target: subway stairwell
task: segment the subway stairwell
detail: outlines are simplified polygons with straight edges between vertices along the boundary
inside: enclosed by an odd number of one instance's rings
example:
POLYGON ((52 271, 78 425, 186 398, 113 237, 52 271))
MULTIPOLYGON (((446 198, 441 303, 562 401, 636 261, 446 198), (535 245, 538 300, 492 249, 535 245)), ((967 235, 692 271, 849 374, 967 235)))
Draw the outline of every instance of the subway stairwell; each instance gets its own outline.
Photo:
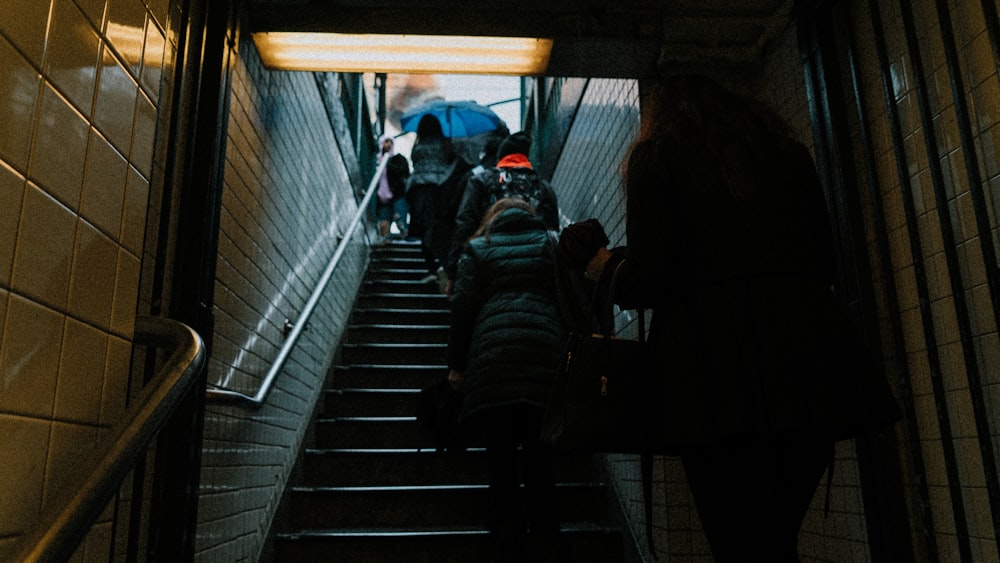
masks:
MULTIPOLYGON (((489 562, 492 556, 488 525, 489 513, 485 451, 475 443, 464 452, 438 452, 416 422, 418 390, 446 374, 446 348, 449 314, 447 301, 434 284, 419 281, 427 274, 418 243, 396 241, 376 249, 351 316, 351 322, 330 374, 325 395, 291 481, 285 493, 270 551, 274 561, 287 562, 416 563, 489 562)), ((615 563, 623 560, 623 534, 612 522, 609 509, 613 502, 593 456, 563 454, 556 460, 565 561, 615 563)))

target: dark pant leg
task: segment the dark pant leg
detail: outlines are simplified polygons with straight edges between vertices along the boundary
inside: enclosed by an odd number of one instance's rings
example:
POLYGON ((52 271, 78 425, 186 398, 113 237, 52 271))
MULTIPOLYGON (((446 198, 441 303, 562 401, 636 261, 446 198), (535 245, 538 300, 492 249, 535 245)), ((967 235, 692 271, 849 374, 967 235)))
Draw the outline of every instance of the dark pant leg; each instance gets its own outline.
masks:
POLYGON ((487 451, 489 495, 491 506, 490 528, 493 538, 497 560, 505 562, 523 562, 527 530, 522 507, 517 456, 517 431, 515 420, 506 409, 496 408, 480 415, 487 451))
POLYGON ((532 533, 553 534, 559 531, 559 519, 555 478, 553 464, 553 449, 539 439, 544 410, 536 407, 526 406, 521 409, 519 416, 521 425, 519 438, 522 445, 523 462, 522 466, 526 497, 526 506, 528 513, 529 529, 532 533))
POLYGON ((834 454, 834 443, 830 441, 817 442, 787 442, 780 445, 777 453, 779 464, 773 480, 780 508, 778 514, 780 518, 776 523, 776 532, 779 537, 794 538, 797 560, 797 540, 800 529, 814 497, 819 483, 825 472, 830 469, 834 454))
POLYGON ((428 273, 431 274, 436 275, 439 265, 437 260, 428 242, 424 238, 421 241, 421 253, 425 263, 428 273))
POLYGON ((743 442, 729 442, 688 448, 681 456, 702 525, 717 562, 797 562, 798 533, 821 476, 832 458, 832 442, 799 440, 791 441, 754 440, 743 442))
POLYGON ((490 475, 489 479, 494 519, 491 529, 497 542, 498 559, 521 563, 540 561, 559 561, 564 551, 559 541, 559 517, 552 449, 538 439, 544 409, 525 405, 494 408, 483 418, 490 475), (523 477, 524 491, 519 487, 523 477))
POLYGON ((544 409, 526 406, 522 415, 522 446, 523 462, 522 467, 525 485, 526 503, 528 518, 528 563, 556 563, 569 561, 568 547, 560 535, 560 518, 554 466, 554 453, 551 447, 541 441, 539 437, 544 409))

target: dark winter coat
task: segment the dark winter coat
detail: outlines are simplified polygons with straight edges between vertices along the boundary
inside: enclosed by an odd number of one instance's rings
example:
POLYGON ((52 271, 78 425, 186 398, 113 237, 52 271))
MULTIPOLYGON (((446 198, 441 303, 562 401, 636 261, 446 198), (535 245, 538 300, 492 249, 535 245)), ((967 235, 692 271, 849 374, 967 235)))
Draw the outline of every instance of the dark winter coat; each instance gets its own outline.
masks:
MULTIPOLYGON (((652 308, 650 360, 653 379, 666 387, 668 402, 656 418, 678 442, 703 442, 738 436, 806 435, 837 439, 850 437, 897 419, 898 413, 885 380, 832 293, 834 255, 822 192, 808 151, 797 144, 786 168, 769 171, 768 196, 734 197, 719 178, 713 183, 691 177, 683 146, 670 149, 674 158, 658 160, 657 169, 629 175, 638 178, 627 185, 627 254, 617 293, 617 302, 652 308)), ((658 150, 647 141, 636 150, 658 150)))
POLYGON ((470 241, 460 261, 452 299, 452 315, 448 354, 449 367, 465 374, 463 417, 468 417, 482 409, 494 406, 523 403, 539 406, 546 404, 567 335, 560 322, 555 293, 555 265, 547 231, 540 219, 523 210, 514 208, 505 211, 495 219, 489 238, 479 237, 470 241))
MULTIPOLYGON (((455 279, 458 261, 466 240, 476 231, 490 206, 503 196, 498 179, 502 169, 493 167, 471 176, 468 180, 454 219, 454 229, 450 247, 445 264, 446 271, 450 279, 455 279)), ((541 178, 537 179, 540 196, 536 211, 549 230, 558 230, 559 226, 558 204, 556 195, 551 186, 541 178)))
POLYGON ((447 142, 442 138, 418 139, 411 152, 412 171, 406 183, 406 197, 410 212, 410 234, 422 239, 434 219, 433 215, 438 188, 449 175, 454 163, 454 156, 449 149, 447 142))
POLYGON ((453 239, 456 215, 469 171, 473 166, 462 157, 456 157, 447 177, 436 189, 432 206, 431 221, 427 226, 424 240, 436 259, 443 265, 447 257, 453 239))

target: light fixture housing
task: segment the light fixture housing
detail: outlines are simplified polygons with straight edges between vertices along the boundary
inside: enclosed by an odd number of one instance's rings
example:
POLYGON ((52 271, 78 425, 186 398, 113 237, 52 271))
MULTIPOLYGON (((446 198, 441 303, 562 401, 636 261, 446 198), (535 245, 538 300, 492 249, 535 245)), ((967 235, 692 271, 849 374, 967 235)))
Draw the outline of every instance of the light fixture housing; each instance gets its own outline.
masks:
POLYGON ((545 74, 552 46, 552 39, 516 37, 355 34, 301 32, 255 32, 252 37, 266 67, 274 70, 407 73, 512 75, 517 76, 535 76, 545 74))

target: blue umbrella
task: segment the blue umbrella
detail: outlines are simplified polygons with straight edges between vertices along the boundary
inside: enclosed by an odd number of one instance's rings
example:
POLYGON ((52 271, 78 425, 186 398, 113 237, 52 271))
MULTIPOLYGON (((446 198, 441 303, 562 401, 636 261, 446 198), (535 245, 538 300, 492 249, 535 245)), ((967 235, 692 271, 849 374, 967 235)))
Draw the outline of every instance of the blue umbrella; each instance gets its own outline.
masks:
POLYGON ((445 136, 450 138, 467 137, 494 130, 504 123, 491 109, 471 101, 455 101, 437 100, 419 106, 404 113, 401 118, 401 127, 404 132, 416 132, 421 118, 425 115, 430 114, 435 116, 441 124, 445 136))

